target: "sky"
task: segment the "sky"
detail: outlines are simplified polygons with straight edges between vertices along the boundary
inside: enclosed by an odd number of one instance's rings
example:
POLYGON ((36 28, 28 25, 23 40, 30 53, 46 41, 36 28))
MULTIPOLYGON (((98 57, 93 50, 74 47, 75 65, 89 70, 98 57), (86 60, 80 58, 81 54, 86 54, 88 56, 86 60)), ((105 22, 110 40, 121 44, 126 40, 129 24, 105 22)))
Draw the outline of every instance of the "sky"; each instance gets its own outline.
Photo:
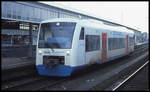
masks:
POLYGON ((101 1, 102 2, 94 1, 96 2, 80 1, 76 2, 70 1, 69 2, 65 1, 55 1, 51 2, 46 1, 41 3, 44 3, 49 4, 49 3, 58 5, 63 6, 69 9, 69 8, 73 9, 78 10, 81 12, 87 13, 87 14, 95 16, 99 18, 100 18, 112 21, 113 22, 119 23, 127 26, 138 30, 142 32, 149 32, 149 18, 148 13, 149 15, 148 8, 149 6, 148 2, 144 1, 136 1, 130 2, 132 1, 120 2, 115 1, 111 2, 112 1, 107 2, 101 1))

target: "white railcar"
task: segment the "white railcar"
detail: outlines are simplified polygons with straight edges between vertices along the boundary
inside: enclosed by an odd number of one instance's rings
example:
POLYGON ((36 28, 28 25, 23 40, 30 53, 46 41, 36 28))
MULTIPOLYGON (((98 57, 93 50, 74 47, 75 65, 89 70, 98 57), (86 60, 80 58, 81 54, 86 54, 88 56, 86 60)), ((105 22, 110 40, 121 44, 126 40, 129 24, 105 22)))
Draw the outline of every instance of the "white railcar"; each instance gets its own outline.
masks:
POLYGON ((134 33, 131 31, 123 27, 114 26, 106 25, 101 22, 96 22, 89 20, 66 19, 57 18, 59 19, 48 20, 41 22, 38 34, 37 46, 36 50, 36 65, 38 72, 41 75, 54 76, 70 76, 71 74, 74 70, 83 68, 84 66, 96 63, 101 64, 112 60, 128 54, 134 50, 134 43, 133 39, 134 33))

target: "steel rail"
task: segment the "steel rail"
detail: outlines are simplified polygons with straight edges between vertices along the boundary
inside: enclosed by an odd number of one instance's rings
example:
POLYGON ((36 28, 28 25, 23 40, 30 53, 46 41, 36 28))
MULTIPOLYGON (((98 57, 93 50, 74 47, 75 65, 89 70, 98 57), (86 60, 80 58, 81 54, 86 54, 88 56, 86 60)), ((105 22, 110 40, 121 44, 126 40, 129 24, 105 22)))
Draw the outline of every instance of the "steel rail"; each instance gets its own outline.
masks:
POLYGON ((114 91, 116 90, 126 82, 138 72, 145 66, 150 62, 148 61, 145 63, 133 73, 129 76, 123 81, 114 88, 111 90, 114 91))
POLYGON ((55 85, 63 82, 69 79, 67 78, 63 79, 61 79, 57 81, 53 81, 55 82, 49 84, 43 85, 34 89, 31 89, 35 91, 43 89, 47 87, 51 87, 55 85))
POLYGON ((34 83, 32 82, 43 80, 45 78, 39 78, 41 77, 30 80, 32 79, 30 78, 23 82, 15 83, 11 83, 3 85, 2 86, 2 90, 6 90, 17 87, 31 83, 34 83))

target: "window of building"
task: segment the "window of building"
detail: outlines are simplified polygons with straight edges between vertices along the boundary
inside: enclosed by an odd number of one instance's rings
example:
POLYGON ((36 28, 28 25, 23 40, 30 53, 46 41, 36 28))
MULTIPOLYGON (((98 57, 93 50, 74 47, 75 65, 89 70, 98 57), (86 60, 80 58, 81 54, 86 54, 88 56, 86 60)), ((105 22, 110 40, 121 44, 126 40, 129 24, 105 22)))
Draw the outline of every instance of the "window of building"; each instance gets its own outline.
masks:
POLYGON ((29 30, 29 23, 20 23, 20 29, 25 30, 29 30))
POLYGON ((19 22, 18 21, 8 20, 3 20, 2 18, 2 29, 19 29, 19 22))
POLYGON ((87 53, 89 51, 95 51, 100 49, 100 36, 96 35, 86 35, 86 49, 87 53))
POLYGON ((1 35, 1 39, 3 39, 1 41, 2 45, 5 44, 11 44, 11 35, 7 35, 3 34, 5 35, 1 35))
POLYGON ((79 40, 84 40, 84 28, 82 27, 81 29, 80 36, 79 40))
POLYGON ((13 46, 24 45, 28 45, 29 43, 29 36, 27 35, 21 36, 23 35, 7 35, 3 34, 1 37, 2 41, 1 39, 2 46, 13 46))

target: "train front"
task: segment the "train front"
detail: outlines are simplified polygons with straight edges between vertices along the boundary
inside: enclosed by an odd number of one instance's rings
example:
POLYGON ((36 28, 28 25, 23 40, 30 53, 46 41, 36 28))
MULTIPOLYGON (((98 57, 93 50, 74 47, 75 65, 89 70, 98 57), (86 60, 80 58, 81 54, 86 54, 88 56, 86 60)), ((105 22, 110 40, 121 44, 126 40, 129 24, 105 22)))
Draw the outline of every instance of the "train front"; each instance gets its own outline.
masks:
POLYGON ((75 22, 48 22, 44 23, 41 23, 39 30, 37 43, 36 54, 36 66, 37 70, 40 75, 53 76, 70 76, 73 69, 70 65, 71 65, 71 54, 72 42, 75 28, 76 24, 75 22))

